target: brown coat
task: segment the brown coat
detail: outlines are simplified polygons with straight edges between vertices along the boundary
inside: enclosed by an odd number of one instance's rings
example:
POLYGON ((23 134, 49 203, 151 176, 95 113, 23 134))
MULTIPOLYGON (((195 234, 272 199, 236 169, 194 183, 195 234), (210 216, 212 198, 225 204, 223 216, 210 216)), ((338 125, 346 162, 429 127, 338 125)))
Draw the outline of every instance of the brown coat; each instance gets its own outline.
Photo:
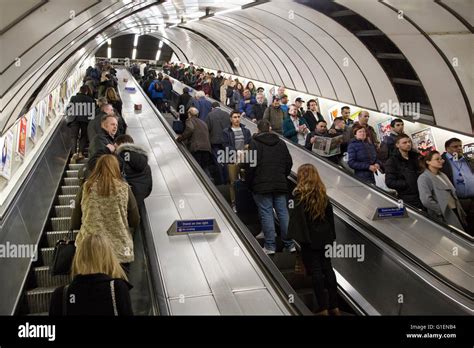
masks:
POLYGON ((208 128, 205 122, 196 117, 191 117, 186 120, 186 125, 184 133, 177 138, 177 141, 182 142, 184 141, 187 147, 191 153, 199 151, 206 151, 211 152, 211 147, 208 128))

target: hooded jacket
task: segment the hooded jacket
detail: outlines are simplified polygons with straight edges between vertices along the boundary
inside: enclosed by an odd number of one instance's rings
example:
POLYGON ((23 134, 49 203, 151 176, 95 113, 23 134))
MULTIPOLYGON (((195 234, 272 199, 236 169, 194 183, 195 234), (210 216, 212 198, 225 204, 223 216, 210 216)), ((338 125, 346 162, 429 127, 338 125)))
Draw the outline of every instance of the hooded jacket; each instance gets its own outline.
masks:
POLYGON ((116 154, 119 158, 120 162, 121 170, 124 175, 124 177, 131 187, 139 206, 145 198, 149 196, 152 190, 152 178, 151 169, 148 163, 148 155, 145 149, 144 149, 138 145, 130 143, 125 143, 117 147, 116 154))
POLYGON ((249 151, 256 151, 256 161, 257 165, 253 167, 246 163, 246 180, 251 190, 257 194, 264 194, 271 193, 288 194, 288 189, 287 178, 291 171, 293 163, 290 153, 284 141, 280 140, 279 136, 271 132, 266 132, 255 135, 250 143, 249 151))

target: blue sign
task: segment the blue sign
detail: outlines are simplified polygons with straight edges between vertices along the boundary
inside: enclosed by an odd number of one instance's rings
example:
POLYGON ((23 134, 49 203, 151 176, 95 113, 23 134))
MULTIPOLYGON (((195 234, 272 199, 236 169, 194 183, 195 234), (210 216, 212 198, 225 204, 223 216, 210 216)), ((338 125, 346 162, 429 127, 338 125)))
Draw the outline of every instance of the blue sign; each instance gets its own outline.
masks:
POLYGON ((214 219, 202 219, 200 220, 180 220, 176 221, 176 232, 182 233, 195 232, 213 232, 214 228, 214 219))
POLYGON ((405 209, 404 207, 400 208, 396 207, 391 207, 389 208, 377 208, 377 216, 381 218, 386 217, 400 217, 405 216, 405 209))

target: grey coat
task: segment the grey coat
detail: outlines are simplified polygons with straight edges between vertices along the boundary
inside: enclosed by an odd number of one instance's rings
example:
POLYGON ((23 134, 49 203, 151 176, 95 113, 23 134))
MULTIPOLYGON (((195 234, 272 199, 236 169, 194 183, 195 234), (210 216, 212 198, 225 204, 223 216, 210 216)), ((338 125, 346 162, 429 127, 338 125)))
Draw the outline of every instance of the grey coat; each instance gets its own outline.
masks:
POLYGON ((440 218, 449 224, 463 230, 462 224, 455 213, 450 209, 448 207, 448 203, 449 195, 452 194, 455 200, 458 213, 465 222, 465 214, 456 195, 455 189, 445 174, 441 172, 438 174, 446 181, 447 185, 440 180, 430 171, 427 168, 419 177, 417 183, 421 202, 428 209, 428 214, 434 217, 440 218))

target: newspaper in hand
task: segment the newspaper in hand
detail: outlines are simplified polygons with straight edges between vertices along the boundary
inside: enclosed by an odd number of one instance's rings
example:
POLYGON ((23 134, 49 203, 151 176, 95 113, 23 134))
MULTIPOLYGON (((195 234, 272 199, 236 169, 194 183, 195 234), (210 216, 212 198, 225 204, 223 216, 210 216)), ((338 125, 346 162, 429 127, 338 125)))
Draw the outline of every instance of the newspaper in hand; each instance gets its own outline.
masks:
POLYGON ((319 136, 315 136, 315 141, 313 144, 312 151, 321 156, 328 157, 340 154, 341 152, 340 146, 343 141, 343 134, 332 138, 319 136))

